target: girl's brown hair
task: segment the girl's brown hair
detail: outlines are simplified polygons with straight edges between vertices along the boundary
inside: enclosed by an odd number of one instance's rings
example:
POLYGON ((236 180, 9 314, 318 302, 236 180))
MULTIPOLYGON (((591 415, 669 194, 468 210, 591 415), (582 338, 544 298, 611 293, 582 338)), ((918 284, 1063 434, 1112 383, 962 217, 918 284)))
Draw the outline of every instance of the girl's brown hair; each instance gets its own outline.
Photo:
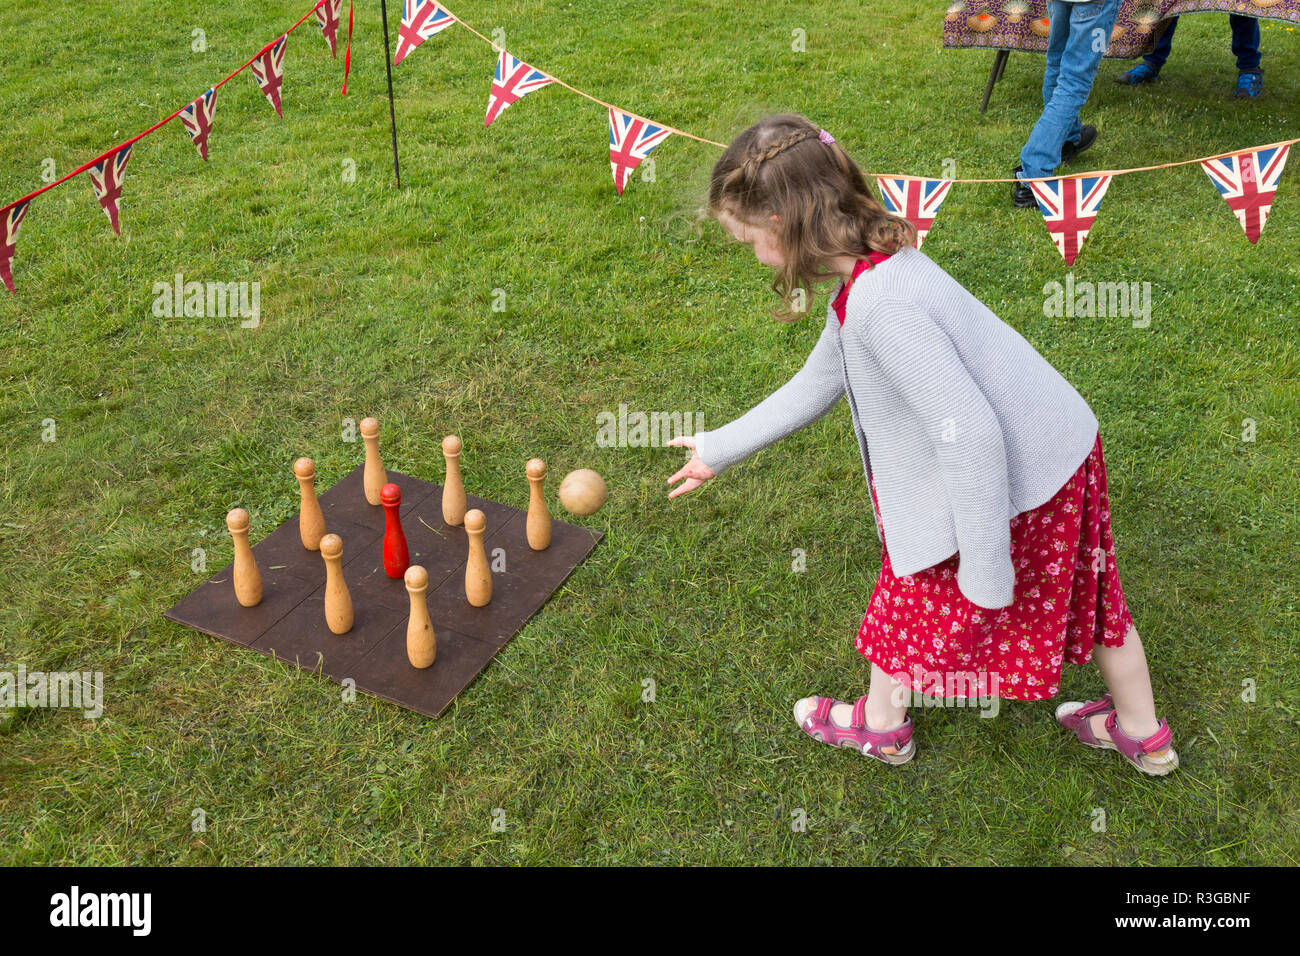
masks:
POLYGON ((864 258, 869 251, 893 253, 915 241, 915 228, 905 219, 889 214, 869 190, 860 169, 837 143, 825 143, 819 138, 820 128, 798 114, 778 114, 764 119, 737 135, 714 166, 709 190, 708 213, 715 217, 723 211, 743 223, 773 230, 784 255, 784 266, 775 276, 772 288, 782 298, 785 310, 772 312, 781 321, 792 321, 807 313, 791 307, 798 289, 803 289, 803 302, 814 293, 813 284, 836 274, 824 266, 835 257, 864 258))

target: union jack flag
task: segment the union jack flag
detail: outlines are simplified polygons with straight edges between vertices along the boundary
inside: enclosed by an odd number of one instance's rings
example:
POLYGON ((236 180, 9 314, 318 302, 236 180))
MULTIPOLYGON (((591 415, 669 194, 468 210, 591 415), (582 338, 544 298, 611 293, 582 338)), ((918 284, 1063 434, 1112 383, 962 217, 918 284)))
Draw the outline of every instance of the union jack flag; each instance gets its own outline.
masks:
POLYGON ((282 115, 281 108, 281 99, 284 56, 287 37, 287 33, 262 52, 251 64, 253 74, 260 88, 276 111, 278 116, 282 115))
POLYGON ((1289 145, 1244 151, 1229 157, 1203 161, 1201 165, 1236 216, 1251 244, 1256 243, 1267 220, 1287 155, 1289 145))
POLYGON ((113 155, 90 167, 89 173, 98 200, 109 219, 115 233, 120 235, 119 220, 119 206, 124 175, 124 169, 131 156, 133 144, 128 144, 116 151, 113 155))
POLYGON ((665 140, 673 132, 610 106, 609 111, 609 135, 611 168, 617 191, 621 195, 630 173, 645 159, 649 151, 665 140))
POLYGON ((394 60, 394 65, 399 64, 407 55, 424 41, 456 22, 455 17, 434 0, 404 0, 403 12, 394 60))
POLYGON ((11 293, 15 292, 11 269, 11 262, 15 253, 18 229, 26 214, 30 200, 13 205, 0 214, 0 279, 11 293))
POLYGON ((1072 265, 1097 216, 1100 204, 1108 188, 1111 178, 1107 175, 1069 177, 1028 183, 1043 215, 1050 233, 1067 265, 1072 265))
POLYGON ((952 184, 949 180, 897 178, 878 176, 877 181, 883 204, 888 212, 906 219, 918 230, 915 245, 919 249, 933 224, 941 204, 947 195, 952 184))
POLYGON ((522 97, 553 82, 553 78, 510 55, 507 51, 501 49, 491 87, 485 122, 485 128, 507 108, 522 97))
POLYGON ((183 109, 179 115, 183 125, 190 135, 199 154, 205 162, 208 158, 208 140, 215 114, 216 89, 212 88, 183 109))
POLYGON ((337 59, 337 36, 340 20, 340 9, 342 0, 323 0, 323 2, 315 8, 315 14, 321 28, 323 36, 330 48, 333 57, 337 59))

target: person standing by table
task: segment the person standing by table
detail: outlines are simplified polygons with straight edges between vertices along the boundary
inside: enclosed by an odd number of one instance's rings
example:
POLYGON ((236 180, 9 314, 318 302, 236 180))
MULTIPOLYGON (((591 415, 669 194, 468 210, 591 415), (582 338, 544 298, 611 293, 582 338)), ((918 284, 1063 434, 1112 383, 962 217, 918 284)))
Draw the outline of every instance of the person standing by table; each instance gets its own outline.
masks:
MULTIPOLYGON (((1081 124, 1080 111, 1087 101, 1101 59, 1109 45, 1110 35, 1117 18, 1120 0, 1048 0, 1047 9, 1050 27, 1043 87, 1044 108, 1020 154, 1020 164, 1013 169, 1019 179, 1031 179, 1051 176, 1058 165, 1069 162, 1094 143, 1097 135, 1095 126, 1081 124)), ((1022 208, 1035 207, 1036 202, 1029 186, 1017 182, 1012 189, 1013 205, 1022 208)))
MULTIPOLYGON (((1262 90, 1262 77, 1260 45, 1261 37, 1258 19, 1232 13, 1229 17, 1232 40, 1232 51, 1236 58, 1239 73, 1234 94, 1235 98, 1257 98, 1262 90)), ((1169 20, 1166 28, 1151 53, 1144 55, 1143 62, 1116 78, 1117 84, 1138 85, 1152 82, 1157 78, 1171 51, 1173 34, 1179 18, 1175 16, 1169 20)))

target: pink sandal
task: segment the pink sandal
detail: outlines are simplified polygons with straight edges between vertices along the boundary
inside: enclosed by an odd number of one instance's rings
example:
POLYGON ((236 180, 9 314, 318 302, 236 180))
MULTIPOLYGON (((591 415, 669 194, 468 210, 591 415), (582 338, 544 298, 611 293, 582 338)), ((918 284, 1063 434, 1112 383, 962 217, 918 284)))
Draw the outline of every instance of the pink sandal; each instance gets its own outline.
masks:
POLYGON ((873 731, 865 725, 865 709, 867 697, 863 696, 854 704, 849 727, 843 727, 835 723, 830 717, 832 707, 841 702, 829 697, 813 697, 814 709, 801 720, 799 716, 800 706, 807 699, 796 701, 794 715, 802 730, 817 740, 838 747, 847 747, 891 765, 899 765, 907 762, 916 754, 912 741, 913 725, 909 714, 900 727, 887 731, 873 731), (898 752, 894 754, 882 753, 882 747, 894 747, 898 752))
POLYGON ((1086 702, 1068 701, 1056 707, 1056 719, 1067 729, 1073 731, 1081 742, 1092 748, 1117 750, 1139 769, 1150 775, 1166 775, 1178 766, 1178 757, 1172 746, 1172 734, 1165 719, 1160 720, 1158 728, 1153 734, 1143 739, 1131 737, 1119 726, 1111 696, 1108 692, 1099 700, 1086 702), (1091 729, 1089 717, 1099 713, 1107 714, 1104 726, 1111 740, 1099 740, 1091 729))

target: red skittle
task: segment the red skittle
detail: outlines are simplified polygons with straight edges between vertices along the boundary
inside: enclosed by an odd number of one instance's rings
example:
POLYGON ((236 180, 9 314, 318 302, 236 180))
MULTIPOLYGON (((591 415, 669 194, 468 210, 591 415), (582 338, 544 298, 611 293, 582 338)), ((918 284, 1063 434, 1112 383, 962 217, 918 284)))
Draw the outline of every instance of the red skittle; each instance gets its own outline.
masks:
POLYGON ((401 497, 400 487, 394 483, 387 483, 381 490, 381 502, 386 512, 386 527, 383 546, 383 561, 386 573, 390 578, 401 579, 410 565, 408 546, 401 525, 399 512, 401 497))

